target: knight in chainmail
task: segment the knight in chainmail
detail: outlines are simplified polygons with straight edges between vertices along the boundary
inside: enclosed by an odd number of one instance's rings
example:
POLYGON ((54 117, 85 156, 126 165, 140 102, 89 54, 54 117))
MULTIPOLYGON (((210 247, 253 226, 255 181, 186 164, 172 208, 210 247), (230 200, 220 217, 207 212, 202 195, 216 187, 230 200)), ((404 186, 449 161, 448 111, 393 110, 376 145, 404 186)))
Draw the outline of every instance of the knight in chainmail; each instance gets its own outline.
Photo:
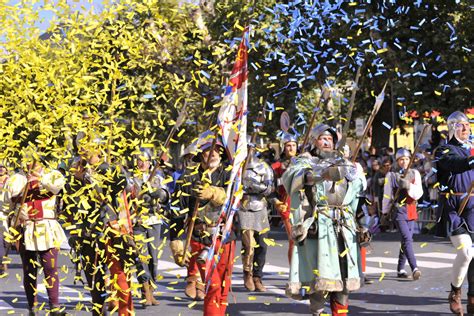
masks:
POLYGON ((242 245, 243 251, 242 258, 244 273, 244 286, 250 291, 266 292, 266 289, 262 282, 263 270, 266 258, 267 245, 263 240, 268 237, 268 232, 270 228, 268 217, 268 210, 267 199, 274 190, 274 186, 273 171, 270 166, 255 154, 250 158, 243 176, 244 193, 238 215, 242 240, 242 245))
POLYGON ((290 266, 289 281, 286 292, 287 296, 296 299, 309 299, 312 316, 323 313, 326 296, 330 299, 332 315, 347 315, 349 292, 359 289, 361 285, 361 276, 357 241, 356 236, 357 225, 355 219, 357 204, 363 181, 354 164, 335 151, 335 144, 337 140, 337 133, 326 124, 319 124, 313 129, 312 134, 314 142, 311 154, 305 153, 294 159, 282 178, 284 186, 291 196, 292 228, 292 237, 295 243, 290 266))

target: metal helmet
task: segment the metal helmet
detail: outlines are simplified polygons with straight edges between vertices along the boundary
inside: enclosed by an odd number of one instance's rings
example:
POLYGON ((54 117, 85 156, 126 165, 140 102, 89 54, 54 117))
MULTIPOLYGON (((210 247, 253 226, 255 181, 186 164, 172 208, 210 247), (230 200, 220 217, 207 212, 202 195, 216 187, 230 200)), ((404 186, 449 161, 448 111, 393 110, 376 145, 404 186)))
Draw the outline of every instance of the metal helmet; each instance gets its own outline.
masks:
POLYGON ((406 157, 411 158, 411 153, 408 149, 404 148, 399 148, 396 153, 395 156, 396 160, 401 159, 399 158, 406 157))
POLYGON ((281 142, 282 148, 286 143, 293 142, 297 143, 298 141, 297 136, 293 134, 287 132, 283 132, 281 136, 281 142))
POLYGON ((193 156, 197 154, 198 139, 197 138, 186 147, 184 149, 180 157, 182 157, 181 158, 189 155, 193 156))
POLYGON ((313 128, 311 132, 311 138, 313 142, 323 135, 331 135, 333 139, 334 147, 338 141, 338 136, 336 130, 332 127, 326 124, 322 123, 320 123, 313 128))
POLYGON ((105 142, 96 131, 93 131, 89 133, 83 131, 79 131, 74 141, 75 149, 77 152, 81 149, 96 149, 100 147, 105 145, 105 142))
POLYGON ((454 112, 448 116, 447 120, 448 132, 449 134, 448 139, 451 139, 454 135, 455 137, 456 124, 459 123, 464 122, 468 122, 469 124, 469 120, 468 118, 463 112, 459 111, 454 112))
MULTIPOLYGON (((212 133, 206 132, 200 135, 195 148, 195 156, 193 157, 193 161, 196 162, 200 162, 201 160, 201 153, 206 150, 210 148, 212 145, 214 137, 212 133)), ((218 138, 215 143, 215 148, 221 147, 221 149, 224 149, 224 145, 222 143, 218 138)), ((224 150, 223 151, 223 155, 221 155, 224 159, 226 156, 224 150)))
POLYGON ((153 158, 153 152, 152 148, 144 147, 140 147, 137 153, 136 158, 137 159, 139 159, 147 161, 151 161, 153 158))
POLYGON ((282 132, 280 139, 280 152, 283 153, 285 149, 285 145, 288 143, 293 142, 297 144, 298 144, 298 140, 296 135, 286 132, 282 132))

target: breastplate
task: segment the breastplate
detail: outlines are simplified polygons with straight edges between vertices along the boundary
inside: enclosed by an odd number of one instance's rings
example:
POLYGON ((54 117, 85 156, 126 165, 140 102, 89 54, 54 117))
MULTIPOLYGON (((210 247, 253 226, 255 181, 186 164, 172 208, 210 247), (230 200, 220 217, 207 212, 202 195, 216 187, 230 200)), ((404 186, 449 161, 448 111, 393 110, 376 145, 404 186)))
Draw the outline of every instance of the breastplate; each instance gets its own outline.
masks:
POLYGON ((345 178, 341 181, 336 182, 328 181, 324 181, 325 194, 326 194, 327 199, 327 203, 330 205, 342 205, 347 192, 348 183, 346 179, 345 178))

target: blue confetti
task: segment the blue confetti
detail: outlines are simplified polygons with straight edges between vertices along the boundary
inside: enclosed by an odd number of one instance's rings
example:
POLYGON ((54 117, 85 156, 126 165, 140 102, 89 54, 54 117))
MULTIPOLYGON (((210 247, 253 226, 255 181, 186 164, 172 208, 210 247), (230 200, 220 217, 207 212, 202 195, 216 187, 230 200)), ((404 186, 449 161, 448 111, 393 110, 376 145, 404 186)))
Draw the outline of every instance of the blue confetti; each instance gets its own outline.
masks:
POLYGON ((203 70, 201 70, 200 73, 207 78, 210 79, 211 75, 210 77, 210 74, 203 70))

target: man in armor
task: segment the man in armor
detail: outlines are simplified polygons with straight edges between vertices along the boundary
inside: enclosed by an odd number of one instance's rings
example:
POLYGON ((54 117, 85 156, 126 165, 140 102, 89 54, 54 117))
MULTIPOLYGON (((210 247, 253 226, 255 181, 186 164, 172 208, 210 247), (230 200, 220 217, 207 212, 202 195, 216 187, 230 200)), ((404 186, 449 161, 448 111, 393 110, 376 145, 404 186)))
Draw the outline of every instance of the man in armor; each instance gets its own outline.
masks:
MULTIPOLYGON (((217 140, 212 151, 212 139, 204 138, 198 146, 199 152, 195 158, 200 162, 193 170, 186 170, 182 182, 175 193, 179 200, 180 211, 173 214, 170 221, 170 245, 175 261, 179 266, 187 263, 182 260, 185 250, 179 236, 183 234, 186 226, 186 216, 190 219, 195 208, 196 201, 199 200, 199 206, 198 213, 193 231, 188 233, 192 234, 191 239, 191 254, 189 260, 187 283, 194 282, 198 292, 204 293, 204 284, 197 283, 198 277, 192 268, 197 261, 201 279, 205 280, 205 269, 208 250, 212 243, 212 237, 218 230, 222 231, 224 223, 217 225, 221 212, 221 208, 226 198, 225 190, 230 175, 221 161, 223 153, 223 145, 217 140)), ((204 299, 204 315, 225 315, 227 304, 227 298, 230 287, 235 247, 235 234, 232 230, 230 237, 226 239, 226 244, 221 245, 220 259, 212 275, 207 293, 204 299)), ((221 241, 219 237, 217 246, 218 248, 221 241)))
POLYGON ((421 276, 421 271, 418 269, 413 247, 413 234, 415 226, 415 222, 418 218, 417 209, 417 201, 423 194, 422 181, 419 171, 411 168, 407 169, 410 161, 411 155, 410 151, 404 148, 399 148, 395 155, 397 166, 394 171, 387 173, 385 180, 383 200, 382 203, 382 213, 391 216, 392 211, 396 213, 393 217, 395 220, 397 228, 401 236, 401 243, 397 271, 397 276, 401 278, 407 278, 408 274, 405 270, 405 265, 408 260, 412 273, 413 280, 418 280, 421 276))
POLYGON ((335 148, 337 133, 326 124, 319 124, 312 131, 314 142, 311 152, 312 156, 306 153, 296 158, 283 175, 283 184, 291 196, 292 224, 292 237, 295 242, 290 268, 290 277, 286 292, 289 297, 296 299, 309 299, 311 314, 321 315, 327 295, 330 299, 332 315, 347 315, 349 292, 359 289, 361 284, 361 274, 359 265, 355 215, 358 201, 358 195, 362 189, 363 181, 354 164, 342 157, 338 157, 335 148))
MULTIPOLYGON (((64 197, 65 202, 68 206, 66 209, 72 217, 70 225, 75 225, 75 229, 71 230, 71 238, 69 242, 80 256, 82 268, 85 274, 92 299, 92 315, 106 315, 106 302, 107 295, 104 281, 106 272, 105 267, 109 268, 111 274, 112 286, 118 297, 118 311, 120 315, 131 315, 133 311, 133 304, 130 287, 130 268, 135 265, 137 255, 135 251, 136 247, 131 234, 132 230, 130 219, 127 215, 128 211, 124 205, 126 200, 124 190, 126 186, 126 180, 120 168, 116 168, 103 161, 103 152, 100 140, 90 137, 84 133, 75 138, 79 156, 75 158, 70 168, 70 177, 64 197)), ((110 302, 115 298, 109 298, 110 302)))
POLYGON ((271 165, 271 166, 274 171, 277 191, 276 192, 278 199, 274 199, 274 204, 281 216, 282 221, 286 230, 289 242, 288 256, 288 260, 291 261, 291 257, 293 250, 294 243, 291 237, 290 208, 290 197, 287 193, 282 183, 281 177, 287 169, 291 161, 291 158, 295 157, 297 153, 297 147, 298 145, 296 136, 289 133, 283 133, 281 141, 282 147, 282 153, 279 160, 271 165))
POLYGON ((451 291, 448 297, 451 311, 455 314, 462 315, 463 311, 461 303, 461 287, 466 274, 468 279, 468 299, 467 312, 470 314, 474 313, 474 270, 472 240, 474 229, 474 201, 472 187, 474 180, 474 149, 470 141, 471 132, 470 123, 466 115, 459 111, 454 111, 447 120, 449 139, 447 144, 438 148, 435 155, 437 161, 438 177, 440 192, 440 207, 441 211, 439 215, 438 236, 447 233, 456 251, 457 255, 453 263, 451 286, 451 291))
POLYGON ((138 247, 140 260, 137 260, 137 278, 142 287, 142 291, 145 299, 143 306, 159 305, 159 302, 153 297, 153 288, 150 281, 157 282, 158 272, 158 252, 162 222, 161 206, 167 204, 169 199, 169 193, 165 186, 161 185, 164 179, 157 171, 151 180, 150 175, 153 168, 152 163, 152 153, 150 149, 146 148, 140 148, 140 152, 136 157, 136 168, 134 171, 133 178, 129 179, 130 183, 130 192, 132 200, 137 204, 135 206, 132 202, 132 210, 136 212, 133 221, 133 229, 134 239, 138 247))
MULTIPOLYGON (((187 170, 190 172, 195 170, 195 166, 198 162, 194 162, 194 157, 197 153, 197 147, 198 139, 184 149, 177 167, 172 176, 174 181, 168 184, 169 191, 174 196, 179 184, 184 184, 183 176, 187 170)), ((185 290, 185 295, 193 299, 201 301, 204 300, 205 295, 203 290, 198 267, 196 261, 193 261, 191 266, 188 262, 187 267, 188 275, 185 290)), ((170 215, 173 210, 179 211, 179 205, 175 206, 170 205, 170 215)))
POLYGON ((266 258, 267 246, 263 239, 268 238, 268 232, 270 229, 268 218, 268 212, 267 199, 273 191, 274 186, 273 179, 273 171, 269 165, 254 154, 248 161, 246 169, 243 174, 243 183, 244 193, 241 202, 241 206, 238 213, 238 217, 242 238, 242 245, 243 251, 242 258, 244 273, 244 286, 250 291, 266 292, 266 289, 262 282, 263 270, 266 258))
POLYGON ((37 301, 37 273, 38 267, 36 262, 40 263, 43 268, 49 300, 50 315, 65 315, 64 308, 59 307, 59 284, 58 261, 59 247, 67 238, 57 219, 56 208, 56 196, 63 188, 65 184, 65 179, 59 171, 47 169, 39 158, 28 162, 30 170, 28 174, 16 173, 6 181, 4 202, 13 204, 11 208, 15 213, 11 225, 18 223, 18 227, 10 227, 20 232, 19 252, 21 257, 23 270, 23 284, 28 303, 29 315, 36 315, 37 301), (23 197, 26 192, 26 196, 23 202, 23 197))

